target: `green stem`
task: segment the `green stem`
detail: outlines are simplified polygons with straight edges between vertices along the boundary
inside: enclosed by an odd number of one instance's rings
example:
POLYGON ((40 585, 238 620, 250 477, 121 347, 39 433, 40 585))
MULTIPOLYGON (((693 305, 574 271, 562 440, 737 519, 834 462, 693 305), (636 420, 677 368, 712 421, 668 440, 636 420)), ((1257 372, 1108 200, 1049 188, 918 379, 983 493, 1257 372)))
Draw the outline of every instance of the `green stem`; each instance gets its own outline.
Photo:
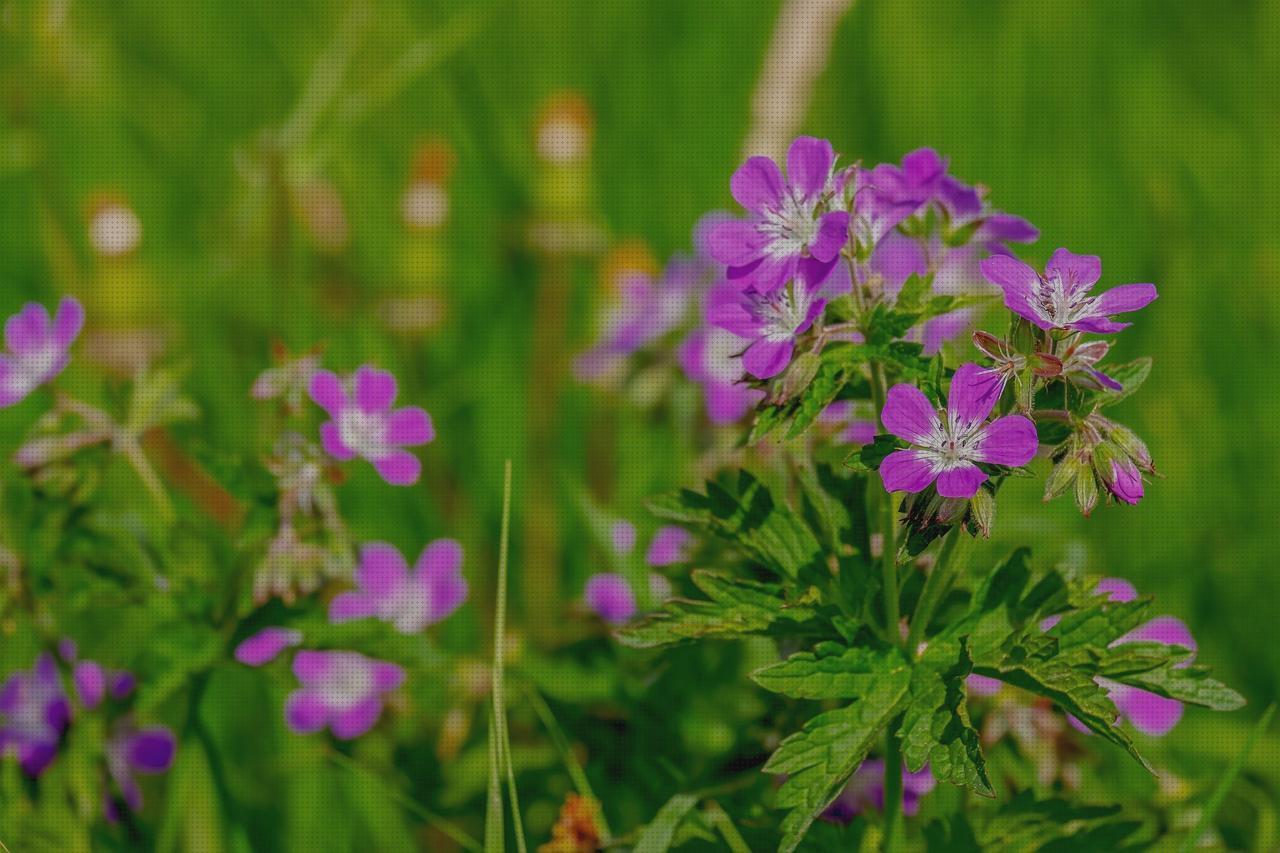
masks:
POLYGON ((901 848, 903 783, 902 774, 902 760, 898 736, 901 718, 897 718, 890 726, 886 734, 884 781, 884 833, 882 847, 883 853, 893 853, 901 848))
MULTIPOLYGON (((897 522, 894 495, 886 491, 882 496, 881 525, 883 539, 882 564, 882 590, 887 633, 890 642, 897 644, 901 642, 899 635, 899 589, 896 559, 897 555, 896 534, 897 522)), ((883 367, 878 360, 871 363, 871 389, 878 422, 884 407, 886 394, 883 367)), ((879 429, 884 430, 882 422, 879 429)))
POLYGON ((906 645, 908 653, 913 655, 923 640, 928 624, 934 615, 938 606, 950 589, 955 579, 958 564, 953 558, 962 537, 962 524, 956 524, 946 536, 943 542, 934 566, 927 577, 914 613, 913 613, 906 645))

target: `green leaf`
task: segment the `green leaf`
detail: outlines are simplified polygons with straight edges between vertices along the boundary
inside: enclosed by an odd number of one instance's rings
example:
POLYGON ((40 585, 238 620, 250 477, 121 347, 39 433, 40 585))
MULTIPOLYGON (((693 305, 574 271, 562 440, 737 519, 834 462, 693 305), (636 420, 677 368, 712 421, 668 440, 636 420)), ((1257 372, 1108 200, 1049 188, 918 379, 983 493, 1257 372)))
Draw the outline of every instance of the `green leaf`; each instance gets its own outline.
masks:
POLYGON ((1244 697, 1229 687, 1209 677, 1209 670, 1205 667, 1196 666, 1179 668, 1176 664, 1166 664, 1157 668, 1142 672, 1108 676, 1114 680, 1169 698, 1219 711, 1234 711, 1246 705, 1244 697))
POLYGON ((691 794, 678 794, 665 803, 654 818, 645 828, 639 837, 634 848, 634 853, 665 853, 670 849, 678 827, 685 819, 697 803, 698 797, 691 794))
POLYGON ((741 470, 735 489, 731 491, 715 482, 709 480, 705 496, 687 489, 649 502, 649 509, 657 516, 715 534, 734 543, 762 565, 785 577, 796 579, 804 568, 822 564, 822 548, 812 531, 798 515, 785 506, 775 502, 768 489, 750 473, 741 470))
POLYGON ((865 445, 858 451, 856 461, 852 456, 846 461, 846 465, 856 470, 867 471, 877 471, 884 459, 902 446, 898 439, 894 436, 889 434, 878 434, 872 443, 865 445))
POLYGON ((980 853, 987 850, 1121 850, 1120 844, 1138 828, 1137 823, 1111 820, 1121 811, 1119 806, 1080 805, 1058 798, 1037 800, 1031 791, 1025 790, 994 809, 971 809, 967 813, 952 815, 946 822, 937 819, 924 828, 927 853, 980 853))
POLYGON ((832 802, 891 720, 899 713, 907 698, 910 679, 909 669, 905 666, 879 674, 863 697, 849 705, 814 717, 797 733, 784 740, 765 765, 763 772, 788 776, 776 793, 775 806, 791 810, 782 821, 783 839, 779 851, 794 851, 818 815, 832 802))
POLYGON ((1094 392, 1087 398, 1091 408, 1109 406, 1120 402, 1132 395, 1143 385, 1149 376, 1153 365, 1152 358, 1144 357, 1122 365, 1106 368, 1105 372, 1123 386, 1122 390, 1116 391, 1107 390, 1094 392))
POLYGON ((756 683, 768 690, 798 699, 821 699, 860 698, 867 695, 887 675, 904 670, 909 664, 898 650, 886 648, 848 647, 836 642, 821 642, 810 652, 795 653, 784 661, 759 669, 750 676, 756 683))
POLYGON ((924 659, 913 668, 909 700, 900 731, 904 761, 912 772, 919 771, 927 762, 937 779, 966 787, 985 797, 994 797, 994 791, 987 772, 978 734, 970 722, 965 701, 964 679, 973 668, 966 646, 962 641, 958 656, 942 669, 934 665, 934 655, 926 654, 924 659))
POLYGON ((912 273, 904 282, 898 294, 896 301, 896 307, 901 311, 909 313, 921 310, 924 302, 932 292, 933 280, 933 274, 922 276, 912 273))
POLYGON ((794 626, 816 618, 817 612, 811 607, 786 601, 782 586, 734 578, 697 569, 692 576, 693 582, 711 600, 699 601, 676 599, 666 602, 663 611, 652 614, 617 632, 619 640, 629 646, 640 648, 656 647, 698 638, 713 637, 729 639, 768 632, 776 622, 786 622, 794 626))

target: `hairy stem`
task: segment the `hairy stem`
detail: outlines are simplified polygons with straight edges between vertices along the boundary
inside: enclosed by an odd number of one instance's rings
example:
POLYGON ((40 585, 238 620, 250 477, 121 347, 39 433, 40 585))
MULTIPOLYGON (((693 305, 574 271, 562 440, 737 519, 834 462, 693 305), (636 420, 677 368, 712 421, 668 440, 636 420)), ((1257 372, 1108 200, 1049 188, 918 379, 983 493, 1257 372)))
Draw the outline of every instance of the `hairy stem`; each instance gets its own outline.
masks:
MULTIPOLYGON (((881 501, 881 527, 883 539, 882 556, 882 591, 886 624, 889 641, 895 643, 900 642, 898 625, 900 620, 899 607, 899 590, 896 559, 897 555, 896 534, 897 521, 893 493, 884 492, 881 501)), ((871 389, 879 423, 884 406, 886 392, 883 368, 878 360, 871 363, 871 389)), ((881 421, 879 427, 883 433, 884 427, 881 421)))
POLYGON ((962 524, 956 524, 944 539, 935 564, 927 577, 914 613, 912 617, 906 647, 909 654, 913 654, 923 641, 928 624, 934 615, 939 604, 949 591, 954 582, 959 564, 953 559, 962 535, 962 524))

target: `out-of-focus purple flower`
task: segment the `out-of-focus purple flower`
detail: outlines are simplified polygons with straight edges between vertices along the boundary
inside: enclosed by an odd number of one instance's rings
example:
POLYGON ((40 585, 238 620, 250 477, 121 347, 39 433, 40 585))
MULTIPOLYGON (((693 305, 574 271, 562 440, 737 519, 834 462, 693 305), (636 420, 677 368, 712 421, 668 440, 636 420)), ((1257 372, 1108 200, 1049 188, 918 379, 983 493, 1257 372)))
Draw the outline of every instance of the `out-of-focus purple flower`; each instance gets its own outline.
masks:
POLYGON ((245 665, 256 667, 264 665, 273 660, 284 650, 301 644, 303 637, 300 631, 274 626, 270 626, 259 631, 241 642, 234 651, 234 658, 245 665))
MULTIPOLYGON (((848 823, 856 816, 870 809, 884 810, 884 784, 885 762, 879 758, 870 758, 863 761, 851 777, 843 790, 821 815, 822 819, 835 823, 848 823)), ((904 766, 902 770, 903 786, 902 812, 909 817, 918 813, 921 799, 936 787, 936 781, 927 765, 913 774, 904 766)))
POLYGON ((136 687, 136 678, 132 673, 125 671, 117 671, 109 674, 109 687, 112 698, 119 700, 127 698, 133 691, 136 687))
MULTIPOLYGON (((1095 681, 1106 690, 1121 716, 1147 735, 1162 736, 1168 733, 1182 717, 1184 707, 1182 702, 1098 676, 1095 681)), ((1141 642, 1156 643, 1184 648, 1192 653, 1187 659, 1175 665, 1179 668, 1189 667, 1193 661, 1198 646, 1185 622, 1171 616, 1159 616, 1139 626, 1110 644, 1112 648, 1129 643, 1141 642)), ((1104 578, 1095 586, 1094 595, 1105 595, 1111 602, 1126 603, 1136 599, 1137 591, 1131 583, 1121 578, 1104 578)), ((1061 616, 1053 616, 1042 622, 1042 629, 1049 632, 1060 620, 1061 616)), ((1073 726, 1087 733, 1087 728, 1073 718, 1069 718, 1073 726)))
POLYGON ((744 384, 745 372, 740 356, 746 344, 744 340, 724 329, 703 327, 697 330, 681 345, 678 355, 681 366, 689 378, 702 386, 709 420, 715 424, 735 424, 765 396, 763 392, 744 384))
POLYGON ((83 327, 84 313, 81 303, 73 297, 64 297, 60 303, 52 320, 45 306, 38 303, 29 303, 5 322, 4 337, 9 353, 0 355, 0 408, 11 406, 23 400, 34 390, 59 375, 69 363, 68 350, 83 327))
POLYGON ((352 651, 323 651, 303 650, 296 655, 293 662, 293 670, 301 685, 287 700, 285 711, 286 724, 296 733, 312 733, 328 727, 337 738, 348 740, 359 736, 371 729, 381 715, 384 694, 398 688, 404 682, 405 672, 399 665, 371 659, 352 651))
POLYGON ((634 592, 626 578, 616 573, 598 573, 589 578, 584 588, 583 597, 587 607, 608 623, 615 624, 625 623, 635 615, 638 609, 634 592))
POLYGON ((12 752, 18 760, 23 771, 30 776, 38 776, 56 756, 61 737, 70 720, 70 706, 53 657, 45 653, 39 657, 31 670, 14 673, 0 688, 0 756, 12 752))
POLYGON ((400 633, 413 634, 441 621, 454 612, 466 599, 469 585, 461 573, 463 553, 460 543, 451 539, 441 539, 431 543, 423 550, 412 572, 400 552, 393 546, 383 543, 371 543, 363 547, 355 574, 358 590, 341 593, 331 601, 329 616, 332 623, 373 616, 391 623, 400 633))
POLYGON ((669 524, 659 529, 655 534, 646 553, 646 561, 649 566, 662 567, 676 564, 687 560, 686 550, 693 538, 689 532, 683 528, 669 524))
POLYGON ((76 662, 72 671, 72 678, 79 698, 84 707, 91 710, 97 707, 105 697, 107 689, 107 675, 99 663, 89 660, 76 662))
POLYGON ((865 445, 873 442, 878 428, 872 418, 859 416, 857 407, 850 400, 837 400, 828 405, 818 417, 818 423, 834 429, 835 440, 843 444, 858 445, 865 445))
POLYGON ((749 213, 749 219, 718 222, 708 231, 707 248, 714 259, 728 266, 728 278, 759 293, 772 293, 793 279, 803 279, 811 289, 821 285, 838 262, 840 252, 848 240, 849 213, 831 208, 836 189, 833 172, 836 155, 829 142, 811 137, 799 137, 792 143, 787 156, 787 177, 785 181, 777 163, 766 157, 752 157, 736 171, 730 183, 733 197, 749 213))
POLYGON ((1109 470, 1100 470, 1102 481, 1109 491, 1119 500, 1134 506, 1144 497, 1143 481, 1141 474, 1134 463, 1128 459, 1110 459, 1109 470))
POLYGON ((1090 295, 1101 274, 1101 262, 1097 256, 1074 254, 1060 247, 1050 259, 1042 276, 1026 264, 1010 256, 994 255, 982 261, 981 270, 985 277, 1004 291, 1006 307, 1043 330, 1060 329, 1094 333, 1113 333, 1132 325, 1111 320, 1114 315, 1139 310, 1155 299, 1158 292, 1153 284, 1128 284, 1115 287, 1097 296, 1090 295))
POLYGON ((320 427, 323 447, 334 458, 343 461, 359 456, 371 462, 384 480, 393 485, 411 485, 419 479, 421 464, 417 457, 401 448, 425 444, 434 439, 434 429, 429 415, 419 407, 391 408, 397 394, 397 382, 391 374, 366 365, 359 368, 350 382, 351 392, 334 373, 323 369, 314 373, 309 391, 313 400, 333 418, 320 427))
POLYGON ((947 409, 940 413, 917 387, 900 383, 889 390, 881 420, 887 430, 917 447, 891 453, 881 462, 880 472, 886 491, 920 492, 936 481, 938 494, 946 498, 971 498, 988 476, 975 463, 980 462, 1015 467, 1028 463, 1036 453, 1038 445, 1034 423, 1020 415, 1008 415, 986 423, 1004 387, 997 373, 970 363, 961 366, 952 378, 947 409))
POLYGON ((621 282, 617 298, 608 310, 599 342, 575 361, 575 371, 578 377, 585 380, 595 379, 609 372, 627 357, 661 338, 679 326, 685 319, 696 294, 695 287, 705 273, 705 267, 693 258, 676 258, 671 261, 662 278, 655 280, 645 273, 633 273, 621 282))
POLYGON ((1004 684, 999 680, 976 674, 972 674, 966 677, 966 689, 970 695, 990 696, 995 695, 1000 692, 1004 684))
POLYGON ((635 526, 629 522, 622 520, 614 522, 610 530, 610 543, 616 554, 623 555, 628 554, 634 549, 637 539, 637 532, 635 526))
POLYGON ((1091 390, 1104 390, 1118 391, 1123 390, 1123 385, 1094 366, 1107 355, 1111 346, 1110 342, 1103 340, 1091 340, 1074 343, 1062 355, 1061 374, 1074 384, 1091 390))
MULTIPOLYGON (((106 744, 105 752, 108 770, 118 789, 125 805, 132 812, 139 812, 143 805, 142 791, 136 779, 136 774, 156 775, 167 771, 172 764, 176 750, 176 739, 168 728, 163 727, 135 730, 126 725, 106 744)), ((104 810, 109 821, 116 822, 120 817, 119 807, 115 798, 108 791, 104 799, 104 810)))
POLYGON ((707 319, 713 325, 726 330, 748 342, 742 356, 742 362, 747 372, 759 379, 770 379, 782 372, 791 361, 796 338, 808 330, 825 308, 826 300, 813 295, 803 282, 794 282, 790 285, 767 293, 717 291, 709 304, 707 319))

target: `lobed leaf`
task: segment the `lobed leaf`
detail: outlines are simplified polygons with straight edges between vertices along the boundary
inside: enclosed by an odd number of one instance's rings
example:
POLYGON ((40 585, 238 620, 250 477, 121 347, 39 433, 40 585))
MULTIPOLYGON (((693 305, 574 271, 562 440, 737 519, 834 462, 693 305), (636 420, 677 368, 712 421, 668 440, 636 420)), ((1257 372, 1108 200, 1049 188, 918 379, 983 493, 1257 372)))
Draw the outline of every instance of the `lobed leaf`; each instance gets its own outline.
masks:
POLYGON ((751 674, 752 679, 767 690, 798 699, 854 699, 866 696, 887 675, 904 670, 909 664, 898 650, 889 648, 848 647, 836 642, 818 643, 813 652, 796 653, 785 660, 765 667, 751 674))
POLYGON ((993 797, 995 793, 987 772, 978 734, 970 722, 965 701, 964 679, 973 669, 966 645, 961 642, 958 657, 938 665, 938 654, 928 655, 913 668, 909 698, 900 732, 904 761, 912 772, 919 771, 927 762, 937 779, 966 787, 985 797, 993 797))

